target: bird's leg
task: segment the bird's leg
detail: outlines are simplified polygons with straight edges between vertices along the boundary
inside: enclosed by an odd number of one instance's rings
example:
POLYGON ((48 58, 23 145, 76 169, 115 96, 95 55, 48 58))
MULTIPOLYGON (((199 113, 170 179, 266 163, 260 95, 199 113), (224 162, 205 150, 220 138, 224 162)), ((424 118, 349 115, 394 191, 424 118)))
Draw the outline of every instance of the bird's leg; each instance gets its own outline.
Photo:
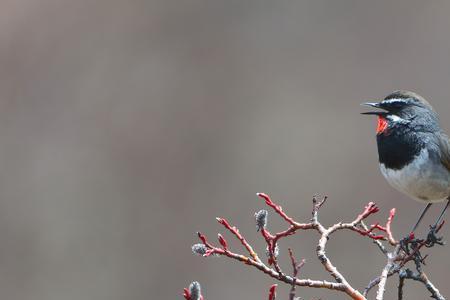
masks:
POLYGON ((430 207, 431 207, 432 203, 428 203, 422 210, 418 219, 410 232, 407 237, 403 238, 400 242, 400 245, 402 249, 404 252, 409 254, 409 243, 413 241, 415 239, 414 237, 414 233, 417 228, 422 220, 424 216, 430 207))
POLYGON ((436 235, 436 231, 444 215, 450 204, 450 198, 448 198, 447 202, 444 208, 440 214, 434 225, 430 226, 430 232, 428 233, 426 247, 431 247, 435 245, 435 244, 444 245, 444 242, 442 242, 442 237, 437 237, 436 235))
POLYGON ((417 228, 419 225, 425 214, 432 205, 432 203, 428 203, 424 209, 422 211, 419 217, 419 218, 413 227, 411 231, 411 233, 414 233, 417 228))
POLYGON ((441 221, 444 215, 450 204, 450 196, 447 200, 447 202, 444 208, 438 218, 433 227, 437 227, 441 221))

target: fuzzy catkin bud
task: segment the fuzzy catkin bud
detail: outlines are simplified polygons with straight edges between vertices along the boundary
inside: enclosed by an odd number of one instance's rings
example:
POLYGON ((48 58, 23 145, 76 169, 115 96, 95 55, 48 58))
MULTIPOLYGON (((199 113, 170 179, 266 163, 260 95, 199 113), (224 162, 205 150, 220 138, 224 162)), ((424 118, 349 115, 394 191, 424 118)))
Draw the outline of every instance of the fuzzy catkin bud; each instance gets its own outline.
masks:
POLYGON ((203 244, 194 244, 191 249, 192 249, 192 252, 197 255, 202 256, 206 254, 207 250, 206 246, 203 244))
POLYGON ((189 287, 190 296, 190 300, 200 300, 201 294, 201 288, 200 283, 195 281, 191 283, 189 287))
POLYGON ((268 211, 266 210, 261 210, 256 213, 255 214, 256 226, 258 232, 264 228, 266 228, 268 216, 268 211))
MULTIPOLYGON (((278 244, 275 244, 275 247, 273 253, 274 257, 277 258, 279 254, 279 248, 278 244)), ((266 248, 266 254, 269 258, 270 257, 270 253, 268 245, 266 248)))

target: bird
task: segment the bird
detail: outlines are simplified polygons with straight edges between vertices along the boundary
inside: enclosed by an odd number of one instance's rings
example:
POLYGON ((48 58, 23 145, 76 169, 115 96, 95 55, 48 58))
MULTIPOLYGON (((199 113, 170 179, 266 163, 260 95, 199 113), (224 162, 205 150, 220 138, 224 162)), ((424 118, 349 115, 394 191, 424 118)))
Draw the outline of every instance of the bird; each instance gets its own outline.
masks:
POLYGON ((378 152, 379 167, 383 176, 392 187, 413 199, 426 204, 417 221, 412 228, 411 233, 414 233, 425 214, 433 203, 448 201, 431 229, 429 236, 433 238, 433 244, 443 239, 435 237, 435 231, 450 203, 450 140, 441 127, 437 113, 426 99, 413 91, 399 90, 391 93, 381 101, 361 103, 365 106, 376 108, 376 111, 363 112, 364 115, 377 115, 376 137, 378 152))

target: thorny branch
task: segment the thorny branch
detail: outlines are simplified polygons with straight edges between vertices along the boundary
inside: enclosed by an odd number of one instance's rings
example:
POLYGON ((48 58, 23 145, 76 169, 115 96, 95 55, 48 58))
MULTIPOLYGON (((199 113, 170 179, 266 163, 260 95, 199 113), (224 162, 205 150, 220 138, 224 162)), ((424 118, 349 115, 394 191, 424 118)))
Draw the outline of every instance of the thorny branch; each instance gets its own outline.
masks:
MULTIPOLYGON (((325 203, 328 198, 313 197, 312 219, 308 222, 304 223, 295 220, 283 211, 281 206, 273 202, 269 196, 259 192, 257 196, 264 200, 266 205, 273 209, 275 213, 288 223, 288 227, 283 231, 272 233, 267 228, 268 211, 264 210, 259 211, 255 215, 257 227, 265 241, 267 246, 267 264, 262 260, 238 229, 223 218, 217 218, 218 222, 233 235, 237 238, 245 249, 248 255, 238 253, 231 250, 225 238, 219 233, 218 238, 220 246, 216 246, 209 242, 206 236, 199 232, 198 236, 201 242, 192 247, 193 252, 204 257, 215 256, 225 256, 255 268, 278 281, 291 285, 289 299, 295 299, 296 287, 303 287, 322 288, 342 292, 352 299, 366 300, 371 289, 378 285, 376 300, 383 300, 386 283, 389 277, 398 273, 400 278, 398 293, 400 300, 403 296, 403 289, 406 278, 422 282, 432 295, 434 299, 445 300, 434 285, 430 281, 420 267, 426 257, 420 256, 420 250, 427 245, 427 241, 415 239, 412 235, 406 242, 407 250, 394 237, 392 231, 392 222, 396 213, 395 209, 391 210, 384 226, 378 223, 368 226, 363 222, 380 210, 373 202, 368 203, 360 214, 351 222, 339 222, 329 227, 325 227, 319 220, 319 211, 325 203), (332 234, 341 230, 350 230, 373 241, 387 258, 387 262, 380 275, 371 281, 362 293, 350 284, 344 276, 332 262, 326 253, 327 242, 332 234), (298 278, 299 271, 304 264, 304 260, 297 262, 290 248, 289 255, 293 269, 292 276, 286 274, 281 268, 278 262, 279 249, 278 244, 280 240, 303 230, 313 230, 319 234, 319 240, 316 249, 316 255, 324 268, 334 280, 325 280, 303 279, 298 278), (413 272, 403 268, 410 260, 415 263, 417 272, 413 272), (388 246, 394 247, 392 251, 387 250, 388 246)), ((184 297, 188 300, 204 300, 198 287, 198 299, 188 298, 193 293, 185 288, 184 297)), ((272 285, 269 292, 269 300, 274 300, 276 285, 272 285)), ((437 233, 442 227, 443 223, 436 229, 437 233)))

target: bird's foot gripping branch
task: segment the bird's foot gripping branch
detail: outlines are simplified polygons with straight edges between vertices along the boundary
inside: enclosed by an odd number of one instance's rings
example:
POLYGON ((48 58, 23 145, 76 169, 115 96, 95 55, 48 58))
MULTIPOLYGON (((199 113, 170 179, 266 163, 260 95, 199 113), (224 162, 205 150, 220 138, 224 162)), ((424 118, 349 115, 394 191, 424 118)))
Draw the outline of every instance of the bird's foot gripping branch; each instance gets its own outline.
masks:
MULTIPOLYGON (((420 250, 426 245, 426 241, 416 242, 412 239, 407 243, 408 251, 404 249, 404 244, 397 241, 394 237, 391 226, 396 213, 396 209, 391 209, 389 216, 384 224, 376 223, 370 226, 365 225, 365 221, 380 210, 373 202, 368 203, 360 213, 350 222, 339 222, 329 227, 325 227, 319 220, 319 211, 326 202, 327 198, 313 197, 312 216, 308 222, 298 222, 284 212, 281 206, 272 201, 268 194, 258 193, 258 197, 264 200, 265 204, 287 223, 287 228, 279 232, 272 232, 267 228, 268 210, 261 210, 255 214, 256 227, 267 244, 266 253, 266 258, 260 257, 244 236, 240 232, 237 227, 233 226, 225 218, 217 218, 218 222, 241 243, 247 254, 242 254, 230 249, 227 241, 223 235, 218 234, 218 245, 209 241, 205 235, 199 232, 198 236, 201 242, 192 246, 192 251, 196 254, 204 257, 223 256, 255 268, 279 282, 285 283, 290 286, 289 299, 294 299, 296 295, 296 287, 322 288, 346 294, 350 299, 368 299, 369 292, 377 286, 376 300, 384 299, 386 282, 392 276, 398 274, 399 279, 398 292, 398 299, 403 299, 405 280, 410 279, 423 283, 434 299, 445 299, 430 281, 421 266, 427 256, 420 256, 420 250), (386 264, 379 275, 369 282, 365 290, 359 290, 352 285, 337 268, 326 253, 327 244, 331 235, 340 230, 346 230, 373 241, 386 258, 386 264), (322 266, 330 275, 330 280, 303 278, 299 276, 304 260, 297 261, 292 250, 288 249, 292 270, 288 273, 283 270, 279 264, 280 254, 278 245, 285 238, 305 230, 316 231, 319 237, 316 252, 318 260, 322 266), (408 268, 410 261, 415 271, 408 268)), ((189 289, 185 289, 184 296, 186 300, 203 300, 198 283, 193 283, 189 289)), ((276 296, 276 283, 269 289, 269 299, 274 300, 276 296)), ((436 231, 442 228, 441 224, 436 231)))

